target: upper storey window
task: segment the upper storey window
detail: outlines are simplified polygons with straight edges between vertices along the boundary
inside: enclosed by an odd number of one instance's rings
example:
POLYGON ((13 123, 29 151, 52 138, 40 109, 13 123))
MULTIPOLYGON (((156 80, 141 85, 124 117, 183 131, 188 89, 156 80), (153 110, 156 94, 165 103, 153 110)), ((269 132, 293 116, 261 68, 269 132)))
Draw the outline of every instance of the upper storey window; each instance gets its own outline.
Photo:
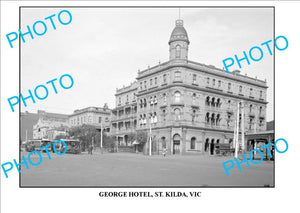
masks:
POLYGON ((155 77, 154 79, 154 83, 156 86, 157 82, 157 77, 155 77))
POLYGON ((212 85, 212 86, 216 86, 215 85, 216 80, 214 79, 213 78, 212 85))
POLYGON ((142 91, 143 87, 143 82, 140 82, 140 88, 142 91))
POLYGON ((163 83, 167 83, 167 74, 164 74, 163 77, 163 83))
POLYGON ((196 84, 197 82, 197 75, 195 74, 193 74, 193 84, 196 84))
POLYGON ((231 83, 228 83, 228 89, 230 92, 231 88, 231 83))
POLYGON ((181 53, 181 49, 180 45, 177 45, 176 48, 176 58, 180 58, 181 53))
POLYGON ((239 92, 241 95, 243 88, 240 84, 239 88, 239 92))
POLYGON ((210 79, 211 78, 207 77, 207 85, 211 84, 210 83, 210 79))
POLYGON ((250 91, 249 96, 252 97, 253 97, 253 88, 250 88, 250 91))
POLYGON ((174 99, 176 103, 177 101, 177 103, 180 102, 181 98, 181 93, 178 91, 176 91, 174 95, 174 99))
POLYGON ((150 79, 150 86, 152 86, 153 79, 150 79))
POLYGON ((181 112, 180 109, 176 108, 174 111, 175 116, 175 120, 180 120, 180 116, 181 112))
POLYGON ((175 73, 174 80, 177 81, 181 81, 181 72, 180 71, 176 71, 175 73))
POLYGON ((262 99, 262 91, 260 91, 260 93, 259 98, 262 99))
POLYGON ((218 83, 218 88, 222 87, 221 86, 221 80, 219 80, 218 83))
POLYGON ((147 86, 147 81, 144 81, 144 87, 146 90, 147 86))
POLYGON ((167 97, 165 92, 163 95, 163 102, 165 105, 167 101, 167 97))
POLYGON ((192 104, 194 104, 195 106, 196 102, 196 97, 197 97, 196 93, 193 93, 192 98, 192 104))

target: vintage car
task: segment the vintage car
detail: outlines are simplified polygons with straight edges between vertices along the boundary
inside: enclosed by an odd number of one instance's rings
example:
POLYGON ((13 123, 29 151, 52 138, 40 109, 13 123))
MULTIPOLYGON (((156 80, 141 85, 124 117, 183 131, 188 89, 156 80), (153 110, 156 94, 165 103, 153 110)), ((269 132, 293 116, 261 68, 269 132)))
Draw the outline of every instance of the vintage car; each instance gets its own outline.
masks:
MULTIPOLYGON (((67 151, 66 153, 78 154, 81 153, 81 142, 79 140, 75 139, 59 139, 65 142, 67 146, 67 151)), ((64 143, 56 143, 55 147, 56 151, 61 153, 64 152, 65 148, 66 147, 62 144, 64 143)), ((54 144, 57 140, 51 142, 52 144, 52 150, 54 153, 53 145, 54 147, 54 144)))
MULTIPOLYGON (((25 149, 27 152, 36 151, 40 151, 40 148, 45 146, 51 143, 51 141, 50 140, 42 139, 31 139, 33 140, 29 140, 25 142, 25 149)), ((51 148, 49 145, 48 150, 51 150, 51 148)), ((44 152, 46 151, 45 149, 44 152)))

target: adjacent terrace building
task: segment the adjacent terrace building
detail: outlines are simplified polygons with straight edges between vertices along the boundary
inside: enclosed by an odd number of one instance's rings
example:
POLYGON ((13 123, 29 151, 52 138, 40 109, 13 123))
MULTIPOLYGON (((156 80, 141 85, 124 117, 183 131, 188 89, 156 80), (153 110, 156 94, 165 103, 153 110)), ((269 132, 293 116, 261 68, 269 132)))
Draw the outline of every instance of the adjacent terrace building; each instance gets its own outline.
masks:
MULTIPOLYGON (((54 113, 50 113, 42 110, 38 110, 38 114, 39 118, 37 122, 33 127, 33 139, 47 139, 51 140, 55 139, 56 136, 60 134, 66 134, 66 132, 69 126, 68 121, 68 115, 64 114, 54 113)), ((32 138, 27 138, 30 139, 32 138)))
POLYGON ((169 60, 139 72, 135 82, 129 86, 117 90, 116 97, 116 107, 112 112, 112 134, 117 136, 119 144, 127 144, 128 134, 140 130, 149 131, 151 125, 153 142, 152 151, 158 154, 165 146, 170 154, 203 153, 214 154, 216 143, 233 143, 234 124, 237 114, 237 103, 243 101, 245 108, 245 132, 257 132, 266 130, 266 95, 267 85, 265 81, 241 75, 239 71, 234 71, 228 74, 225 70, 208 65, 188 60, 188 53, 190 42, 182 20, 177 20, 169 40, 169 60))
POLYGON ((105 105, 102 107, 88 107, 81 109, 74 110, 73 114, 69 115, 69 124, 71 127, 84 125, 83 124, 96 126, 96 128, 100 129, 102 123, 102 128, 107 132, 111 131, 110 130, 111 114, 111 110, 109 109, 107 104, 103 104, 105 105))
POLYGON ((112 110, 112 133, 116 138, 120 146, 121 145, 128 145, 131 141, 128 140, 128 134, 135 134, 137 126, 137 83, 136 81, 127 86, 116 90, 116 108, 112 110))

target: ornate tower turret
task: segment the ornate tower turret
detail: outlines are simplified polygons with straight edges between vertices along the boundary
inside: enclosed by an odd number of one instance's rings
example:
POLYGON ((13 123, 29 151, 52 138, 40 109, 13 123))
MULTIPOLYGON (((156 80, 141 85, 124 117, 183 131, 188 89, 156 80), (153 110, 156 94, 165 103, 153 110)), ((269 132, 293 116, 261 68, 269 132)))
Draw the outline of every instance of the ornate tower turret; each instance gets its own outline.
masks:
POLYGON ((184 27, 183 26, 183 20, 179 19, 177 20, 176 21, 176 25, 172 32, 169 42, 169 50, 170 60, 176 59, 180 59, 187 60, 188 58, 188 46, 190 42, 189 41, 187 33, 184 27))

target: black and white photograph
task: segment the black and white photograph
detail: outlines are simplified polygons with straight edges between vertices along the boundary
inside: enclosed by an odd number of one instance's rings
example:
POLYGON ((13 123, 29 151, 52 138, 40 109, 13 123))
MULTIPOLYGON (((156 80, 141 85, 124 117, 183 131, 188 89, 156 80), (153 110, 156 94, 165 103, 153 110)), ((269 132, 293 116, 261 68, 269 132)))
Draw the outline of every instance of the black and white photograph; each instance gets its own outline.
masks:
MULTIPOLYGON (((274 39, 274 7, 208 8, 177 7, 89 8, 64 8, 69 12, 62 12, 61 8, 30 8, 21 8, 21 23, 31 23, 35 19, 53 14, 59 14, 63 23, 72 23, 61 26, 57 20, 56 30, 47 30, 47 38, 40 37, 34 42, 21 44, 21 88, 27 106, 21 105, 21 154, 25 156, 32 151, 48 145, 41 153, 29 157, 37 164, 42 156, 43 162, 38 166, 27 170, 26 165, 22 165, 20 187, 173 187, 178 186, 189 187, 212 187, 216 186, 233 187, 274 187, 274 156, 268 154, 268 149, 274 152, 274 66, 274 60, 265 47, 262 61, 251 60, 259 58, 260 51, 248 51, 253 46, 257 46, 266 41, 274 39), (222 60, 235 55, 239 56, 229 73, 225 70, 222 60), (67 144, 66 155, 56 155, 54 146, 62 152, 67 144), (61 138, 66 144, 54 143, 61 138), (47 157, 47 150, 53 155, 51 159, 47 157), (28 88, 32 88, 33 95, 29 96, 28 88), (235 156, 239 161, 232 161, 235 156), (246 58, 242 51, 247 52, 246 58)), ((43 25, 36 25, 36 32, 43 33, 43 25)), ((275 48, 270 44, 271 52, 275 48)))
POLYGON ((297 94, 299 87, 298 59, 300 30, 298 26, 300 2, 280 0, 251 1, 207 1, 203 0, 183 1, 158 1, 46 0, 2 0, 0 4, 0 209, 0 213, 21 212, 37 213, 70 212, 120 212, 124 213, 183 212, 293 212, 297 211, 300 172, 297 158, 300 147, 297 128, 299 101, 297 94))

